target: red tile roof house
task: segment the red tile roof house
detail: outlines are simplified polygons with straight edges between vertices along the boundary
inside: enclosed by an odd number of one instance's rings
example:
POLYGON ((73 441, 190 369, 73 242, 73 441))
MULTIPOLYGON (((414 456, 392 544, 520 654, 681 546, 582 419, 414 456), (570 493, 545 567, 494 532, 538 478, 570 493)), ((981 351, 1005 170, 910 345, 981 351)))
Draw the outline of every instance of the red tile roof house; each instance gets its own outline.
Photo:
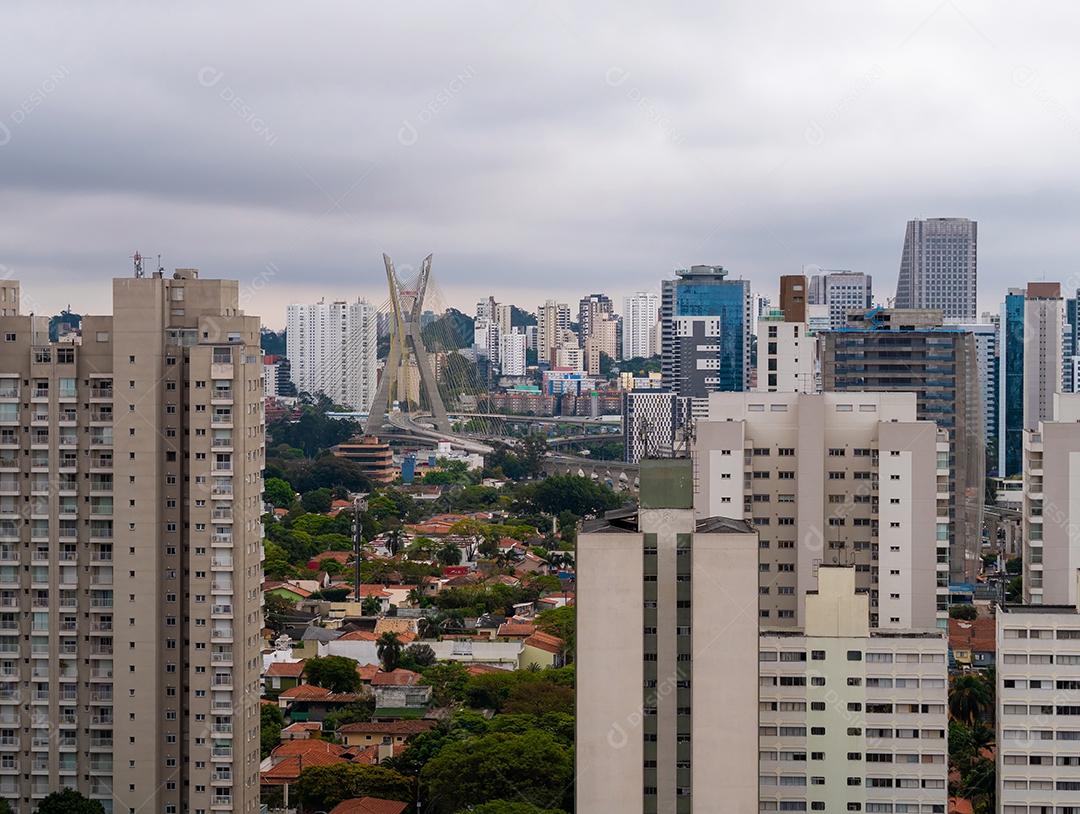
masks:
POLYGON ((364 797, 343 801, 333 808, 329 814, 405 814, 408 808, 407 803, 379 798, 364 797))
POLYGON ((277 698, 282 691, 294 688, 301 683, 305 664, 305 661, 287 662, 274 661, 263 671, 263 694, 270 698, 277 698))
POLYGON ((322 730, 322 722, 294 722, 281 730, 281 741, 311 739, 315 733, 320 733, 322 730))
POLYGON ((337 729, 337 736, 351 749, 375 745, 404 745, 410 737, 429 731, 435 727, 436 723, 430 720, 400 720, 389 722, 357 722, 343 725, 337 729))
POLYGON ((296 687, 281 692, 278 697, 278 705, 288 716, 291 722, 323 721, 328 713, 365 699, 371 696, 360 693, 333 693, 326 689, 307 684, 301 684, 296 687))

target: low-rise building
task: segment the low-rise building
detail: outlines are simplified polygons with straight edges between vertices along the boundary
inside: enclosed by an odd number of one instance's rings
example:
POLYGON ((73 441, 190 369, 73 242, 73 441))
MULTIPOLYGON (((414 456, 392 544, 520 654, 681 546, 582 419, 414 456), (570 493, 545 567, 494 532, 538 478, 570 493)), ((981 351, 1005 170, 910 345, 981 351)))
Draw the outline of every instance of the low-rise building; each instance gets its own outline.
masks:
POLYGON ((334 455, 357 463, 366 477, 375 484, 391 483, 399 474, 394 465, 392 452, 388 444, 373 436, 367 436, 338 444, 331 450, 334 455))

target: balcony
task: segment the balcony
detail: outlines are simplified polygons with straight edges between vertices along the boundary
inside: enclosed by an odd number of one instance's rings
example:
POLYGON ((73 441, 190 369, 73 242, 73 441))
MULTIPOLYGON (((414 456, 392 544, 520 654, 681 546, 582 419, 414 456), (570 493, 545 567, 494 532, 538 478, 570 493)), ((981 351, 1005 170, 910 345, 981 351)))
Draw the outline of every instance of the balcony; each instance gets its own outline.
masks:
POLYGON ((223 497, 233 497, 233 488, 231 483, 229 484, 216 484, 212 487, 211 492, 212 496, 220 498, 223 497))
POLYGON ((114 392, 111 383, 107 385, 103 384, 94 386, 91 387, 90 394, 91 400, 112 400, 114 392))
POLYGON ((233 606, 230 604, 214 604, 211 610, 212 618, 232 618, 233 614, 233 606))
POLYGON ((90 740, 90 749, 102 749, 111 750, 113 747, 113 739, 111 736, 105 737, 100 736, 96 737, 92 736, 90 740))
POLYGON ((211 630, 211 641, 224 643, 225 641, 231 643, 233 639, 233 631, 231 627, 213 627, 211 630))

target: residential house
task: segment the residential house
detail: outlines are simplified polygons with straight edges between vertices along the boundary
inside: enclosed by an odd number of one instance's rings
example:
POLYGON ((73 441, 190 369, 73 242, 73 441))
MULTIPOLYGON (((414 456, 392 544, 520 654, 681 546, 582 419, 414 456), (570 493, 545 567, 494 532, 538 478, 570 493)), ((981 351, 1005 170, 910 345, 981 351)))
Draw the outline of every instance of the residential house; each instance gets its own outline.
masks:
POLYGON ((276 698, 284 690, 295 688, 301 683, 305 665, 305 661, 274 661, 263 671, 263 695, 272 699, 276 698))
POLYGON ((996 626, 995 619, 991 617, 979 617, 974 620, 949 619, 949 644, 951 660, 959 669, 984 669, 996 666, 996 626))
POLYGON ((301 684, 296 687, 281 692, 277 699, 279 707, 285 712, 291 722, 324 721, 327 714, 363 700, 370 696, 363 693, 333 693, 327 689, 307 684, 301 684))
POLYGON ((380 798, 362 797, 343 801, 333 808, 329 814, 404 814, 409 807, 407 803, 380 798))
POLYGON ((381 744, 403 745, 410 737, 434 729, 436 721, 415 719, 384 722, 359 722, 342 725, 337 731, 338 737, 351 749, 381 744))
POLYGON ((420 683, 422 676, 412 671, 399 668, 389 672, 379 672, 372 679, 371 686, 375 696, 376 707, 375 712, 376 717, 419 715, 425 712, 431 701, 432 687, 420 683))
POLYGON ((542 631, 537 631, 524 639, 522 652, 520 658, 520 669, 528 669, 535 666, 539 668, 558 667, 564 666, 565 662, 564 650, 566 645, 561 638, 542 631))

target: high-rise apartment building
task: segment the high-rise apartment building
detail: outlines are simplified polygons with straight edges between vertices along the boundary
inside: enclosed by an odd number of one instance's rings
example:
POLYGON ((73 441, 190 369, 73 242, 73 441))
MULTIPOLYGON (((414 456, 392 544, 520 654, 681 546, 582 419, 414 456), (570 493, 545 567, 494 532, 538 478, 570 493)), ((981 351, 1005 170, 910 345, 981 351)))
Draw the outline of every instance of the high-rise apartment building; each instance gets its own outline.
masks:
POLYGON ((1063 375, 1066 339, 1065 305, 1060 295, 1060 284, 1031 282, 1024 288, 1009 288, 1002 306, 1000 321, 998 416, 998 475, 1007 477, 1019 474, 1022 462, 1022 431, 1037 428, 1039 421, 1052 419, 1053 395, 1063 390, 1063 375))
POLYGON ((938 309, 947 318, 973 323, 977 317, 977 222, 963 218, 934 218, 909 221, 907 225, 894 306, 899 309, 938 309))
POLYGON ((942 326, 940 311, 875 308, 861 315, 849 314, 848 328, 825 333, 822 363, 823 388, 827 391, 884 392, 908 391, 917 394, 917 415, 920 420, 931 420, 949 433, 949 502, 950 578, 955 582, 973 582, 978 572, 985 474, 984 459, 985 451, 984 426, 975 339, 972 334, 951 326, 942 326))
POLYGON ((573 335, 570 331, 570 310, 568 305, 554 300, 548 300, 537 309, 537 350, 538 360, 542 363, 555 364, 555 351, 564 343, 568 341, 567 334, 573 335))
POLYGON ((721 811, 731 814, 754 814, 758 811, 757 596, 751 575, 757 567, 757 534, 741 520, 694 517, 692 468, 689 458, 643 461, 640 476, 640 509, 611 513, 602 520, 586 522, 577 540, 577 628, 576 805, 580 811, 621 813, 721 811))
MULTIPOLYGON (((942 631, 871 630, 867 624, 868 596, 856 591, 856 574, 850 566, 820 566, 817 592, 806 597, 805 630, 761 630, 759 659, 760 811, 893 812, 945 812, 948 801, 947 716, 947 642, 942 631)), ((732 698, 728 708, 753 700, 732 698)))
POLYGON ((293 381, 298 391, 325 395, 335 403, 353 410, 366 411, 370 409, 378 386, 377 359, 378 318, 376 308, 365 300, 360 299, 355 302, 336 301, 311 304, 290 304, 287 309, 287 355, 290 361, 293 381))
POLYGON ((1062 390, 1061 386, 1063 359, 1064 307, 1059 283, 1029 282, 1026 289, 1024 311, 1024 429, 1035 429, 1040 421, 1053 419, 1054 396, 1062 390))
POLYGON ((594 321, 602 315, 613 315, 613 302, 607 295, 598 293, 586 296, 579 301, 578 320, 578 331, 583 343, 592 333, 594 321))
POLYGON ((1076 534, 1080 525, 1080 394, 1056 394, 1055 419, 1041 421, 1037 428, 1023 432, 1023 493, 1022 512, 1024 577, 1023 581, 1024 601, 1029 604, 1074 605, 1078 603, 1076 576, 1080 567, 1080 537, 1076 534))
POLYGON ((806 594, 816 589, 820 565, 853 565, 858 591, 869 595, 869 623, 874 628, 921 629, 944 623, 948 599, 948 542, 943 533, 948 527, 945 460, 939 470, 939 432, 932 422, 917 417, 916 398, 912 393, 827 393, 820 394, 788 393, 713 394, 709 399, 707 419, 696 421, 694 451, 697 485, 695 506, 699 517, 722 516, 744 519, 756 528, 760 539, 759 606, 762 624, 795 627, 804 626, 806 594))
POLYGON ((610 361, 618 358, 619 319, 611 313, 602 312, 594 315, 591 319, 589 333, 585 338, 583 348, 585 352, 586 368, 590 375, 599 375, 601 371, 601 357, 606 356, 610 361))
POLYGON ((500 361, 499 351, 500 347, 500 335, 497 321, 492 318, 483 317, 474 320, 473 346, 477 357, 483 357, 487 359, 494 365, 498 365, 500 361))
POLYGON ((846 270, 824 270, 819 274, 813 275, 810 281, 808 303, 812 305, 824 305, 828 307, 830 324, 831 329, 843 328, 846 322, 848 310, 866 310, 873 305, 872 276, 863 273, 846 270))
POLYGON ((659 316, 659 296, 650 292, 638 292, 623 298, 622 331, 622 359, 629 359, 641 357, 648 358, 658 355, 660 350, 655 341, 657 324, 659 316))
POLYGON ((996 614, 996 786, 998 811, 1004 814, 1038 814, 1042 812, 1064 813, 1076 808, 1080 799, 1080 743, 1077 720, 1080 709, 1080 617, 1074 604, 1050 606, 999 605, 996 614))
MULTIPOLYGON (((998 326, 995 322, 984 321, 979 323, 958 323, 955 327, 972 335, 975 343, 977 374, 981 396, 983 419, 983 431, 989 456, 997 451, 998 427, 999 353, 998 326)), ((996 459, 986 461, 988 466, 996 464, 996 459)))
POLYGON ((527 367, 526 358, 526 335, 520 331, 506 334, 501 334, 499 338, 499 355, 500 373, 504 376, 525 376, 527 367))
POLYGON ((664 386, 680 395, 702 400, 711 392, 742 391, 749 387, 751 368, 750 360, 753 325, 752 297, 748 281, 726 279, 728 271, 719 266, 696 265, 676 272, 676 280, 663 280, 661 304, 662 340, 662 371, 664 386))
POLYGON ((259 318, 242 314, 237 282, 201 279, 195 269, 113 281, 113 316, 85 316, 81 343, 50 343, 40 317, 0 315, 5 342, 0 347, 0 747, 0 793, 21 814, 52 790, 70 786, 101 802, 107 812, 257 812, 259 805, 259 701, 262 557, 260 516, 264 456, 263 371, 259 318))

